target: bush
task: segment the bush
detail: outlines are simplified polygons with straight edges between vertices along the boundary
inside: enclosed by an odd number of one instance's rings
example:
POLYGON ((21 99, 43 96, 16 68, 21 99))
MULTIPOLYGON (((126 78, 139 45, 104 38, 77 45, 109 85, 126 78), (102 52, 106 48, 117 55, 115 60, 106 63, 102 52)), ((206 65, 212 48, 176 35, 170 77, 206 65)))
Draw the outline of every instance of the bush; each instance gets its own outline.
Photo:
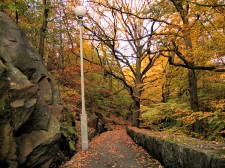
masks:
POLYGON ((60 144, 60 147, 63 152, 65 155, 70 157, 73 156, 76 151, 76 142, 78 138, 77 134, 75 121, 73 116, 71 112, 70 113, 68 109, 64 109, 63 112, 63 118, 61 123, 61 127, 60 131, 62 136, 60 144))
POLYGON ((188 104, 184 103, 179 103, 175 101, 170 101, 166 103, 161 103, 152 105, 148 110, 141 115, 141 120, 145 122, 142 122, 142 123, 144 127, 154 127, 154 129, 161 130, 170 128, 180 124, 179 120, 177 120, 178 116, 180 116, 184 115, 189 112, 189 108, 188 104))
POLYGON ((225 141, 225 123, 224 100, 221 100, 219 104, 211 102, 212 103, 208 106, 212 106, 215 110, 214 112, 194 112, 190 111, 188 104, 182 103, 177 103, 173 101, 166 103, 161 103, 153 105, 146 110, 146 112, 142 113, 141 118, 142 122, 142 126, 157 130, 172 131, 182 132, 195 137, 203 137, 210 140, 214 140, 225 141))

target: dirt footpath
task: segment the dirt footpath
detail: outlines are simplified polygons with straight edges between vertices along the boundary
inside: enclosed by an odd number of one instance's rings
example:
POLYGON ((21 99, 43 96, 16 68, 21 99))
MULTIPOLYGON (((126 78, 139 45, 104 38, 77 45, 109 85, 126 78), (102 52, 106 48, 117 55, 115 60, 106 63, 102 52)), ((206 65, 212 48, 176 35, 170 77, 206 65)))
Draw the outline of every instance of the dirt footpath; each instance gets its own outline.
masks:
POLYGON ((163 168, 158 161, 149 156, 147 152, 132 141, 132 139, 127 135, 124 127, 118 126, 111 131, 108 131, 94 138, 89 144, 89 149, 84 152, 79 152, 69 161, 64 165, 60 167, 62 168, 118 168, 163 168))

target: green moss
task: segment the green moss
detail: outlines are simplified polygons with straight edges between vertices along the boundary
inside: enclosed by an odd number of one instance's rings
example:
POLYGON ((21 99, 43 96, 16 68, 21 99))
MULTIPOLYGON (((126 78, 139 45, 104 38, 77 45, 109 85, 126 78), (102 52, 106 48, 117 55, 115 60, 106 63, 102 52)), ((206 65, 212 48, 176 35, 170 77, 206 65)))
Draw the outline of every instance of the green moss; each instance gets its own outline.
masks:
POLYGON ((75 152, 76 150, 75 145, 73 141, 69 141, 69 147, 72 152, 75 152))
POLYGON ((61 127, 60 131, 65 140, 64 145, 67 146, 68 149, 67 149, 66 153, 73 154, 76 150, 75 144, 75 140, 77 137, 76 125, 72 114, 71 113, 67 108, 64 108, 62 116, 63 114, 63 117, 64 115, 63 120, 61 123, 61 127))

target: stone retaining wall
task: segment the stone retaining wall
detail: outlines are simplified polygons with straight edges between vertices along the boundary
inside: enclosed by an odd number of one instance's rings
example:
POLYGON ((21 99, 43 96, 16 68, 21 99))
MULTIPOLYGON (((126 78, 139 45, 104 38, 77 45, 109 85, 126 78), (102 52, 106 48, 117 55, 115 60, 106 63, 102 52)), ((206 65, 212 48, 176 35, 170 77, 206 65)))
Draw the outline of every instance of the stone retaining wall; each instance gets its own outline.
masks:
POLYGON ((217 150, 213 149, 202 149, 193 147, 188 144, 184 144, 175 142, 155 136, 150 135, 146 133, 140 131, 141 129, 130 127, 128 127, 127 130, 128 135, 134 140, 134 142, 141 146, 152 156, 156 159, 160 161, 162 165, 166 168, 224 168, 225 166, 225 150, 223 147, 217 150))

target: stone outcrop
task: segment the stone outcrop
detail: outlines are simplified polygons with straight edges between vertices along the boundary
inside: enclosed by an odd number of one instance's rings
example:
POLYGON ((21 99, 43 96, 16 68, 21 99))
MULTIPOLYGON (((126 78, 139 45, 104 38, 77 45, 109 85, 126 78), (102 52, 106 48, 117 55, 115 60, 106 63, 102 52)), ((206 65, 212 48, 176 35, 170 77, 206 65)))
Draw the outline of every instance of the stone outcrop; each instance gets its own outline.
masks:
POLYGON ((95 112, 94 114, 92 113, 88 113, 88 126, 89 130, 88 135, 90 141, 95 135, 100 134, 106 131, 111 130, 110 123, 109 125, 109 121, 106 120, 106 119, 101 113, 95 112))
POLYGON ((127 132, 134 141, 136 143, 143 147, 148 153, 156 159, 160 161, 162 165, 166 168, 225 168, 225 157, 224 159, 225 153, 224 144, 219 144, 201 148, 202 145, 208 146, 205 144, 198 146, 194 145, 194 138, 188 143, 177 142, 172 140, 166 139, 161 138, 155 135, 149 134, 145 131, 145 132, 137 128, 128 127, 127 132))
POLYGON ((8 167, 12 168, 17 167, 49 167, 57 158, 60 155, 59 150, 58 141, 60 138, 60 125, 59 120, 62 107, 58 104, 53 85, 47 71, 37 53, 30 43, 26 39, 25 35, 9 17, 4 13, 0 11, 0 167, 8 167))

